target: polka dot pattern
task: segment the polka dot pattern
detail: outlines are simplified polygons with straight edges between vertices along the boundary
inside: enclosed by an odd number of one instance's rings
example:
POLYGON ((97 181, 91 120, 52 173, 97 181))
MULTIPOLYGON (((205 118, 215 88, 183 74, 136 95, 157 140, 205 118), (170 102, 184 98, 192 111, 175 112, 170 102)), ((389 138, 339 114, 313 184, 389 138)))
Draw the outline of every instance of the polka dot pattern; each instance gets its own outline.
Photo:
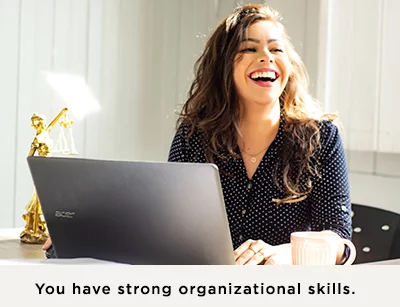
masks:
MULTIPOLYGON (((282 199, 284 195, 277 186, 274 179, 276 165, 283 149, 284 135, 282 119, 278 134, 266 152, 255 173, 251 179, 248 178, 243 160, 230 157, 227 153, 221 152, 227 159, 215 158, 215 163, 219 168, 221 182, 233 245, 235 249, 249 239, 262 240, 271 245, 290 243, 290 233, 297 231, 316 230, 330 230, 334 231, 344 238, 350 239, 352 234, 350 193, 345 156, 340 136, 337 127, 329 121, 323 121, 321 128, 321 141, 322 149, 320 157, 321 168, 321 177, 312 178, 313 188, 307 198, 297 203, 277 204, 271 200, 275 198, 282 199)), ((201 135, 198 131, 193 134, 189 141, 185 140, 188 132, 187 126, 181 125, 176 133, 170 149, 169 158, 170 162, 206 163, 204 148, 201 135)))

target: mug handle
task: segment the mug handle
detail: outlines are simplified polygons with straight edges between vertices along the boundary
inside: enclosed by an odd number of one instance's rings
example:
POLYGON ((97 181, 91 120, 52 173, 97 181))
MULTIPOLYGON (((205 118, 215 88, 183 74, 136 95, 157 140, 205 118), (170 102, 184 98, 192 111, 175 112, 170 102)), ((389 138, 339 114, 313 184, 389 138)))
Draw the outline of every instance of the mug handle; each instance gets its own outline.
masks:
POLYGON ((345 239, 341 239, 345 245, 347 245, 350 249, 350 254, 347 260, 342 264, 345 265, 350 265, 355 261, 356 255, 356 249, 354 244, 349 240, 345 239))

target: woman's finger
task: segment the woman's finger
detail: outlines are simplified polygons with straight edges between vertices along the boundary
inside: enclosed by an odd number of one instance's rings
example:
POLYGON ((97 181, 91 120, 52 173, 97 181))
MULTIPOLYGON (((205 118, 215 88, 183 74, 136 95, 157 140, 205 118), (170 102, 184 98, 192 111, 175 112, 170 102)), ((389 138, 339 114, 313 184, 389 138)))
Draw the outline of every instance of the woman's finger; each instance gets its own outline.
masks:
POLYGON ((276 249, 271 246, 269 246, 266 244, 268 246, 263 248, 252 257, 246 264, 263 264, 276 254, 276 249))
POLYGON ((252 250, 248 249, 247 248, 236 260, 236 264, 241 265, 242 265, 248 262, 255 254, 252 250))
POLYGON ((237 260, 244 252, 248 250, 250 245, 256 241, 250 239, 245 242, 239 247, 234 251, 235 260, 237 260))
POLYGON ((271 247, 273 247, 261 240, 254 241, 253 239, 253 241, 249 246, 248 248, 253 251, 255 252, 253 253, 258 253, 258 252, 267 248, 271 247))
POLYGON ((274 255, 270 257, 265 261, 264 265, 275 265, 276 263, 276 261, 274 255))
POLYGON ((52 244, 51 238, 48 238, 42 247, 42 250, 47 250, 52 244))
POLYGON ((248 261, 243 264, 245 265, 257 265, 263 263, 265 261, 264 256, 261 252, 257 252, 259 253, 254 254, 248 261))

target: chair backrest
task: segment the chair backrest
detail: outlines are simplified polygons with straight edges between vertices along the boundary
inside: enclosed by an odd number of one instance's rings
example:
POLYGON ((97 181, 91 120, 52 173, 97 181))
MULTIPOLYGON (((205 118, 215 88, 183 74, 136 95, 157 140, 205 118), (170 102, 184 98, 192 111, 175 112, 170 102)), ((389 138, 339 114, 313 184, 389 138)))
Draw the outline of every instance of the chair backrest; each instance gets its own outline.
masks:
POLYGON ((353 232, 352 240, 356 247, 357 251, 357 257, 354 263, 364 263, 384 260, 400 258, 400 214, 393 212, 373 207, 356 204, 352 204, 353 218, 352 216, 353 232))

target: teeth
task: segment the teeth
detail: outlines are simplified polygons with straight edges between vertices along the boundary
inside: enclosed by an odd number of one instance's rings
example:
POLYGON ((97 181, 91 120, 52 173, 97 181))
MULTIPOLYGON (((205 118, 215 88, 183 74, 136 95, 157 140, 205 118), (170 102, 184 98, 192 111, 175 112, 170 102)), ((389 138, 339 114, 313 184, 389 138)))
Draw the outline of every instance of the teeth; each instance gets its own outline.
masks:
POLYGON ((252 74, 251 73, 251 78, 254 79, 263 78, 267 78, 276 79, 276 75, 275 72, 269 71, 266 71, 262 72, 256 72, 252 74))

